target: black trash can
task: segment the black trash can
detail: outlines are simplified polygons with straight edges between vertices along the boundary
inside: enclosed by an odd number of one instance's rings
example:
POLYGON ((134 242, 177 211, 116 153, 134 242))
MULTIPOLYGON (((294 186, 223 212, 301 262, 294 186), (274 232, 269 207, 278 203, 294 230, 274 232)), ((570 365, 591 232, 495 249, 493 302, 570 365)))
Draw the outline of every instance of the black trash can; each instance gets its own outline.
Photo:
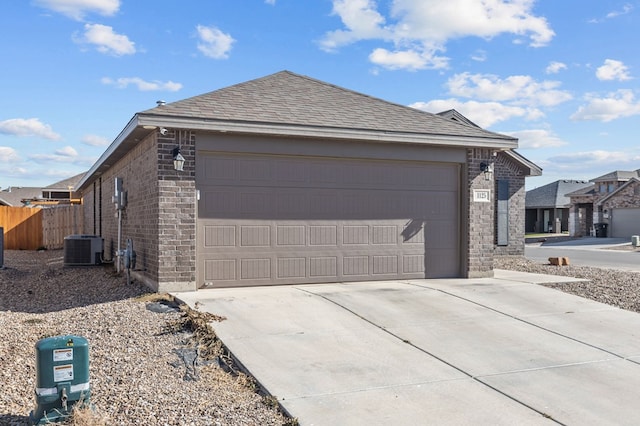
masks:
POLYGON ((607 230, 608 224, 606 223, 597 223, 593 226, 595 227, 595 231, 596 237, 600 238, 604 238, 607 237, 607 230))

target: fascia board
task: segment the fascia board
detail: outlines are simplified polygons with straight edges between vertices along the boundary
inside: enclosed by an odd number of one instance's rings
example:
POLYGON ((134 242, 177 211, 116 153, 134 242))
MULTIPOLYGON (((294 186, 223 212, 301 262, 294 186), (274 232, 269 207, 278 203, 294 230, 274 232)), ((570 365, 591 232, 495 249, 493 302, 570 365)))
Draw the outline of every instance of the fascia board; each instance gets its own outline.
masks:
POLYGON ((374 131, 353 129, 269 124, 195 119, 153 115, 140 115, 138 124, 142 126, 151 126, 182 129, 222 132, 269 135, 274 136, 343 139, 365 141, 406 143, 478 148, 501 149, 517 148, 517 139, 509 139, 438 135, 409 133, 374 131))
POLYGON ((120 146, 138 126, 138 115, 135 115, 129 122, 116 138, 109 146, 106 150, 87 172, 80 181, 77 186, 77 191, 81 191, 86 184, 93 179, 93 177, 100 168, 114 153, 120 146))

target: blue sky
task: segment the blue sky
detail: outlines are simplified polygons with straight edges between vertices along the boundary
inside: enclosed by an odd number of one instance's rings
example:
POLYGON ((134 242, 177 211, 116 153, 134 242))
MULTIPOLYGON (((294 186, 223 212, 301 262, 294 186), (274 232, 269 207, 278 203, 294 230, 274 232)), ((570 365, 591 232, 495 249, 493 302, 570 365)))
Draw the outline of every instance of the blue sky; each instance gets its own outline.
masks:
POLYGON ((285 69, 386 100, 432 112, 454 108, 485 129, 519 137, 520 153, 543 168, 543 176, 527 179, 527 190, 560 179, 591 179, 614 170, 640 170, 640 50, 637 43, 640 24, 640 1, 554 0, 224 0, 156 1, 128 0, 27 0, 2 2, 0 6, 0 47, 4 57, 0 69, 0 189, 12 186, 44 186, 88 170, 135 113, 156 106, 156 100, 175 101, 280 71, 285 69))

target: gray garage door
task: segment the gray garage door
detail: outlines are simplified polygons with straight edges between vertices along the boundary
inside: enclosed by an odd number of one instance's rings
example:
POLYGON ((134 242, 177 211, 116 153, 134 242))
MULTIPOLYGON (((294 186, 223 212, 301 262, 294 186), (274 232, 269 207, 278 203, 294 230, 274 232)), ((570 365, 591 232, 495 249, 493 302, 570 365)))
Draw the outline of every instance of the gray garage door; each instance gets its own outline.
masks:
POLYGON ((459 192, 460 166, 455 164, 288 156, 277 156, 199 152, 196 180, 199 192, 197 251, 197 273, 199 286, 234 286, 332 282, 460 276, 459 192))
POLYGON ((633 235, 640 235, 640 208, 620 208, 616 209, 612 209, 611 220, 611 228, 610 237, 629 238, 633 235))

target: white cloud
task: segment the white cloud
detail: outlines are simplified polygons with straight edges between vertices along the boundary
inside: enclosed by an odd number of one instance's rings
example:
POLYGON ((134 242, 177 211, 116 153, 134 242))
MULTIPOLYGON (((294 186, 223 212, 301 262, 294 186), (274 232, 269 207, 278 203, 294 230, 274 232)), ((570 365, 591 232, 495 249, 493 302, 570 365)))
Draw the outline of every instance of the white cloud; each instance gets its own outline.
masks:
POLYGON ((511 132, 502 132, 508 135, 515 137, 519 139, 519 149, 528 149, 551 148, 563 146, 569 143, 561 139, 548 130, 542 129, 531 129, 529 130, 511 132))
POLYGON ((31 118, 27 119, 19 118, 5 120, 0 122, 0 133, 17 136, 41 137, 50 140, 60 140, 61 136, 53 131, 50 125, 44 124, 37 118, 31 118))
POLYGON ((106 146, 110 144, 109 140, 100 136, 95 135, 87 134, 81 140, 83 144, 90 146, 99 147, 106 146))
POLYGON ((345 28, 327 32, 320 42, 320 47, 328 52, 343 46, 363 40, 377 40, 393 44, 393 49, 377 47, 370 56, 370 60, 378 60, 378 64, 393 69, 406 68, 411 70, 427 68, 441 68, 446 67, 447 58, 437 56, 439 52, 445 51, 446 43, 453 38, 476 37, 487 39, 506 33, 529 37, 531 46, 537 47, 547 45, 555 35, 544 17, 533 16, 533 0, 520 0, 516 1, 496 0, 481 2, 474 0, 392 0, 388 19, 380 12, 375 0, 333 0, 333 14, 340 17, 345 28))
POLYGON ((601 98, 591 95, 587 95, 586 100, 588 101, 587 105, 580 107, 570 118, 576 121, 597 121, 608 122, 616 119, 638 115, 640 115, 640 101, 636 100, 634 93, 630 90, 618 90, 618 91, 607 95, 607 97, 601 98))
POLYGON ((14 148, 8 147, 4 147, 0 146, 0 162, 3 163, 13 163, 17 161, 19 161, 19 157, 18 153, 14 148))
POLYGON ((449 99, 447 100, 434 100, 427 102, 417 102, 410 105, 410 107, 433 113, 437 113, 449 110, 454 109, 482 128, 487 128, 499 122, 505 121, 515 117, 522 117, 526 119, 536 119, 542 116, 541 112, 535 109, 530 109, 514 106, 509 106, 496 102, 482 102, 472 101, 462 102, 456 99, 449 99))
POLYGON ((634 163, 640 160, 640 155, 629 152, 617 151, 612 151, 597 150, 593 151, 577 152, 558 155, 550 158, 547 161, 560 164, 577 164, 583 167, 586 165, 596 165, 601 166, 605 164, 613 164, 634 163))
POLYGON ((228 58, 229 53, 235 40, 228 34, 223 33, 221 30, 212 26, 210 27, 199 25, 196 28, 200 42, 198 43, 197 48, 206 56, 215 59, 224 59, 228 58))
POLYGON ((596 75, 599 80, 614 80, 623 81, 630 80, 631 78, 628 71, 628 67, 624 63, 620 61, 610 59, 606 59, 603 65, 597 68, 596 75))
POLYGON ((626 3, 628 4, 623 5, 623 6, 622 10, 618 10, 610 12, 605 17, 609 19, 613 18, 630 13, 633 9, 633 5, 626 3))
POLYGON ((556 81, 547 81, 537 82, 530 76, 522 75, 510 76, 505 79, 501 79, 497 76, 488 74, 477 74, 463 73, 455 75, 448 80, 447 86, 451 94, 462 97, 493 101, 508 101, 518 104, 534 106, 554 106, 572 99, 571 93, 557 89, 561 83, 556 81))
POLYGON ((55 151, 55 154, 60 156, 63 157, 77 157, 78 153, 73 147, 69 146, 66 146, 62 148, 55 151))
POLYGON ((481 49, 477 49, 475 53, 471 55, 471 59, 478 62, 485 62, 487 59, 487 52, 481 49))
POLYGON ((391 52, 382 48, 377 48, 369 56, 370 61, 375 64, 391 70, 404 69, 411 71, 416 71, 422 69, 431 68, 433 69, 446 68, 448 62, 448 58, 435 56, 431 53, 420 52, 411 50, 391 52))
POLYGON ((276 4, 276 0, 265 0, 265 3, 270 5, 274 5, 276 4))
POLYGON ((173 82, 171 81, 163 82, 155 80, 153 81, 146 81, 138 77, 126 77, 115 79, 115 80, 105 76, 101 81, 104 85, 111 85, 117 88, 122 89, 126 88, 130 85, 137 86, 138 90, 143 91, 167 91, 174 92, 179 90, 184 86, 180 83, 173 82))
POLYGON ((53 163, 60 164, 72 164, 76 165, 89 166, 95 163, 96 158, 86 157, 80 156, 76 149, 70 146, 66 146, 57 150, 52 154, 34 154, 27 157, 32 161, 41 164, 49 164, 53 163))
POLYGON ((545 70, 546 74, 556 74, 560 72, 561 70, 565 70, 567 69, 567 65, 561 62, 558 62, 554 61, 549 64, 545 70))
POLYGON ((76 20, 83 20, 85 15, 88 13, 96 13, 103 16, 112 16, 118 12, 120 5, 120 0, 35 0, 35 3, 42 7, 62 14, 76 20))
POLYGON ((82 36, 74 35, 73 39, 76 43, 94 45, 99 52, 116 56, 130 55, 136 53, 135 43, 129 40, 129 38, 125 35, 115 33, 112 27, 99 24, 85 24, 84 28, 85 32, 82 36))

